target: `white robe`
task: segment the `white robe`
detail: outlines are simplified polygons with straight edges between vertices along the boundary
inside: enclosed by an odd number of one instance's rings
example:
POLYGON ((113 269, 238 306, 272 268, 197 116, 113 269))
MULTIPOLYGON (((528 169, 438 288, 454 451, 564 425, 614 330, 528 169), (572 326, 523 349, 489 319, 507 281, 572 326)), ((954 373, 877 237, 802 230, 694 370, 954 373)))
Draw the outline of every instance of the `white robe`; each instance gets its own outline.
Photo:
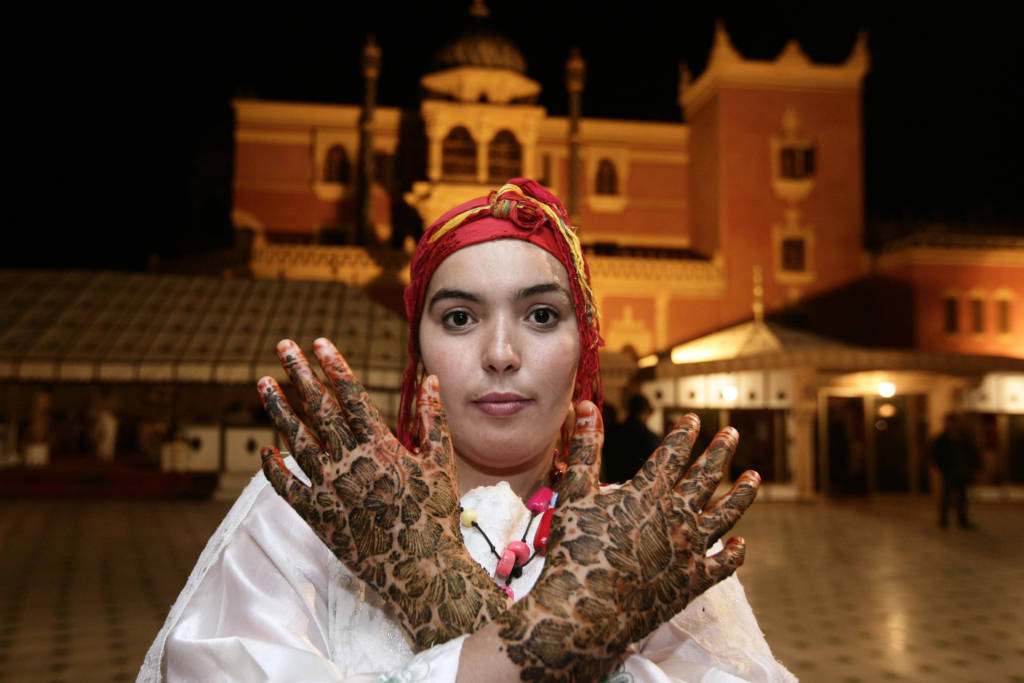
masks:
MULTIPOLYGON (((346 568, 284 500, 279 497, 261 472, 254 477, 209 541, 147 655, 138 677, 138 681, 455 681, 464 636, 415 654, 406 635, 372 590, 346 568)), ((772 655, 735 575, 708 590, 674 618, 635 645, 623 668, 636 681, 789 681, 796 680, 772 655)), ((476 488, 463 495, 462 506, 478 510, 480 524, 497 547, 521 538, 528 524, 528 540, 540 518, 533 518, 505 481, 493 486, 476 488)), ((462 528, 469 553, 493 575, 497 562, 478 530, 462 528)), ((539 555, 524 568, 522 577, 511 582, 517 599, 533 587, 544 562, 539 555)))

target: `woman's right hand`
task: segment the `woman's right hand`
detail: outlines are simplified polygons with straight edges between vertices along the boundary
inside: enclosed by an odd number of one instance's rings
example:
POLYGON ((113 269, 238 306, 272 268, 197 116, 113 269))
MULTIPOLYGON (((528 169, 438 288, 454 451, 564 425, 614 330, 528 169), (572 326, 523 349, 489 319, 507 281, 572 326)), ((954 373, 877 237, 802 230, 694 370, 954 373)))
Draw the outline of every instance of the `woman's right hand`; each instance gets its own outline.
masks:
POLYGON ((266 376, 258 384, 265 408, 289 444, 298 464, 311 481, 308 486, 290 473, 276 449, 263 449, 263 469, 274 488, 299 513, 330 550, 390 603, 419 650, 479 629, 507 608, 507 598, 482 567, 473 560, 463 542, 459 519, 459 499, 453 450, 436 377, 427 377, 420 388, 417 407, 421 439, 413 453, 406 449, 390 431, 368 395, 335 347, 324 338, 313 343, 316 356, 332 385, 329 391, 316 377, 300 348, 290 340, 280 342, 277 351, 283 366, 298 391, 309 426, 297 417, 274 380, 266 376))
POLYGON ((600 489, 598 478, 603 431, 600 414, 591 402, 580 402, 576 412, 577 421, 567 470, 559 490, 559 501, 552 523, 545 568, 532 591, 496 621, 508 657, 527 679, 527 672, 544 672, 545 680, 597 680, 618 665, 627 647, 667 621, 711 585, 728 577, 744 560, 744 540, 732 537, 721 551, 709 557, 705 552, 734 524, 753 501, 761 479, 755 471, 744 472, 728 495, 705 509, 739 440, 733 428, 721 429, 703 455, 691 464, 690 453, 699 431, 699 420, 692 414, 683 417, 634 478, 618 489, 600 489))

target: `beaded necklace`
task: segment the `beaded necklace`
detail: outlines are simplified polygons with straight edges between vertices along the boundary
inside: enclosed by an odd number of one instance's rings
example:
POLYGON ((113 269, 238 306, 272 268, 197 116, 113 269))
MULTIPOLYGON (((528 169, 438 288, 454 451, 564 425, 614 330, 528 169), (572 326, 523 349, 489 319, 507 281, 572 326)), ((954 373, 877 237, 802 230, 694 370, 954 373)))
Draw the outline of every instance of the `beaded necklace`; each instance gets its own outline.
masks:
POLYGON ((481 534, 488 545, 491 552, 498 560, 494 577, 509 599, 514 599, 514 593, 510 585, 513 580, 521 577, 523 568, 539 554, 545 555, 552 517, 558 496, 556 490, 566 469, 566 463, 558 461, 556 450, 555 459, 550 475, 550 486, 542 487, 531 496, 526 506, 532 514, 521 539, 512 541, 508 544, 503 552, 499 554, 496 548, 479 524, 477 510, 460 508, 460 519, 462 526, 475 529, 481 534), (526 542, 527 535, 538 515, 543 515, 535 532, 532 552, 526 542))

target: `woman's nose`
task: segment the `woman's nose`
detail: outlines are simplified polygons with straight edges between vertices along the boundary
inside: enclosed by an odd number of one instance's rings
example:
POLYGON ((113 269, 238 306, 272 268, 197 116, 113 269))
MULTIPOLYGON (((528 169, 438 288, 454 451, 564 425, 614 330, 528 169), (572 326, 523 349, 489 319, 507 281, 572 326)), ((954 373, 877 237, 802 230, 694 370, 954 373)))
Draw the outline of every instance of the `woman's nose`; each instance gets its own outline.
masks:
POLYGON ((502 373, 517 370, 520 366, 521 361, 515 332, 512 324, 504 320, 496 320, 486 340, 482 358, 484 369, 493 372, 502 373))

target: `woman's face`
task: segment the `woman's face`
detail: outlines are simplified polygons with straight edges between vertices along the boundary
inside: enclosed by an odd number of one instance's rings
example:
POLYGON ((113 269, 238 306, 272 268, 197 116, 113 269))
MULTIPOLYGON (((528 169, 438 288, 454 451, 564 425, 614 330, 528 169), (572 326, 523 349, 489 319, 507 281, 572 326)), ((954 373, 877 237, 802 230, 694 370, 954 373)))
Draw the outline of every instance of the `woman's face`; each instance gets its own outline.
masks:
POLYGON ((426 293, 419 331, 422 357, 427 373, 437 374, 455 449, 460 459, 484 471, 497 473, 515 471, 550 458, 571 401, 580 352, 579 334, 566 270, 556 258, 539 247, 520 240, 510 239, 486 242, 461 249, 445 259, 433 274, 426 293))

